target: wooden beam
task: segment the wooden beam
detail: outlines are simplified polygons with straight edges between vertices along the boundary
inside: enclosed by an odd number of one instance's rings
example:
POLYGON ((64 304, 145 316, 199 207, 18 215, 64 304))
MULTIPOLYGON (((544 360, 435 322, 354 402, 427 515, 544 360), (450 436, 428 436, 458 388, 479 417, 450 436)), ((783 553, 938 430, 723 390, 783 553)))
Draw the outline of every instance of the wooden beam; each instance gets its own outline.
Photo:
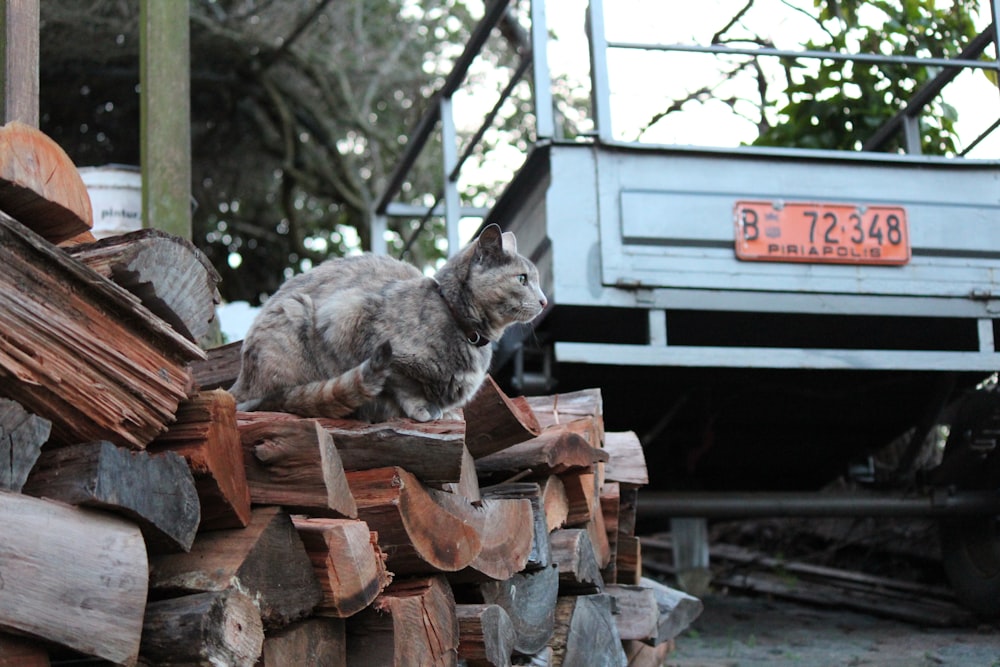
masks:
POLYGON ((0 49, 0 70, 3 74, 4 83, 0 91, 2 103, 4 123, 17 120, 37 128, 39 121, 38 100, 39 92, 39 0, 0 0, 0 33, 3 37, 3 45, 0 49))
POLYGON ((143 224, 186 239, 191 239, 190 56, 189 7, 187 2, 164 2, 153 0, 140 0, 140 149, 143 185, 143 224))

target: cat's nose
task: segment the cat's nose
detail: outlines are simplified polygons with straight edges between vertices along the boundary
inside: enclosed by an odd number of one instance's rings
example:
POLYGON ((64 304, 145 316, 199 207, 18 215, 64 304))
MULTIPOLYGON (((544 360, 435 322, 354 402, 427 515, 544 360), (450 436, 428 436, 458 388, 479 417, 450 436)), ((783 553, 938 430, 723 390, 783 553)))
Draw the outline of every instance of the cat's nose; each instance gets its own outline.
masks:
POLYGON ((540 306, 544 309, 546 306, 548 302, 544 294, 539 293, 539 302, 540 306))

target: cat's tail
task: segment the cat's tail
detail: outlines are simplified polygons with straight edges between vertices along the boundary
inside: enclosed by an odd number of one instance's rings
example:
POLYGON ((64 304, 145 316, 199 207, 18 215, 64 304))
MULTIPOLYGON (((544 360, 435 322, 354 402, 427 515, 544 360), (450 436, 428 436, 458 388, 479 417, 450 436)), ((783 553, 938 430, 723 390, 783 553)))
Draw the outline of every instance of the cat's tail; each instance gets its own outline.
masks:
POLYGON ((388 375, 393 352, 390 342, 386 341, 377 347, 372 356, 357 366, 333 378, 276 390, 260 398, 249 399, 238 404, 237 409, 241 411, 274 411, 287 412, 303 416, 337 418, 348 416, 381 393, 388 375))

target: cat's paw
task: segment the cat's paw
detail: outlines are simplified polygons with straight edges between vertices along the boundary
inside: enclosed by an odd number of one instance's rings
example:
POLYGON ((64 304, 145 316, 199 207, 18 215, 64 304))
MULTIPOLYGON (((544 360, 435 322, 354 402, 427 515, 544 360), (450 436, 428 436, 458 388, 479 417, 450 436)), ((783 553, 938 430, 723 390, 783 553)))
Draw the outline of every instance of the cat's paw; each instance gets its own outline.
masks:
POLYGON ((443 413, 440 407, 427 404, 412 405, 404 406, 404 409, 408 417, 419 422, 426 422, 436 420, 441 418, 443 413))

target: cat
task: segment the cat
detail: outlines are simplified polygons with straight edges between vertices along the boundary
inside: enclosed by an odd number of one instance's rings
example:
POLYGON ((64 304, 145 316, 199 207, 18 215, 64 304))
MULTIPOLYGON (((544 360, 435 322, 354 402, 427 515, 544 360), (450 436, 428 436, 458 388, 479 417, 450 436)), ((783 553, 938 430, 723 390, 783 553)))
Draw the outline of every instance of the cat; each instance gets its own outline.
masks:
POLYGON ((244 338, 239 376, 230 390, 242 411, 266 410, 289 412, 309 417, 353 417, 375 423, 405 416, 421 423, 440 418, 467 404, 485 379, 492 357, 491 341, 497 341, 509 325, 531 322, 547 305, 534 263, 517 253, 515 236, 492 223, 441 267, 434 278, 426 277, 414 266, 386 256, 368 254, 332 259, 288 280, 265 304, 244 338))

